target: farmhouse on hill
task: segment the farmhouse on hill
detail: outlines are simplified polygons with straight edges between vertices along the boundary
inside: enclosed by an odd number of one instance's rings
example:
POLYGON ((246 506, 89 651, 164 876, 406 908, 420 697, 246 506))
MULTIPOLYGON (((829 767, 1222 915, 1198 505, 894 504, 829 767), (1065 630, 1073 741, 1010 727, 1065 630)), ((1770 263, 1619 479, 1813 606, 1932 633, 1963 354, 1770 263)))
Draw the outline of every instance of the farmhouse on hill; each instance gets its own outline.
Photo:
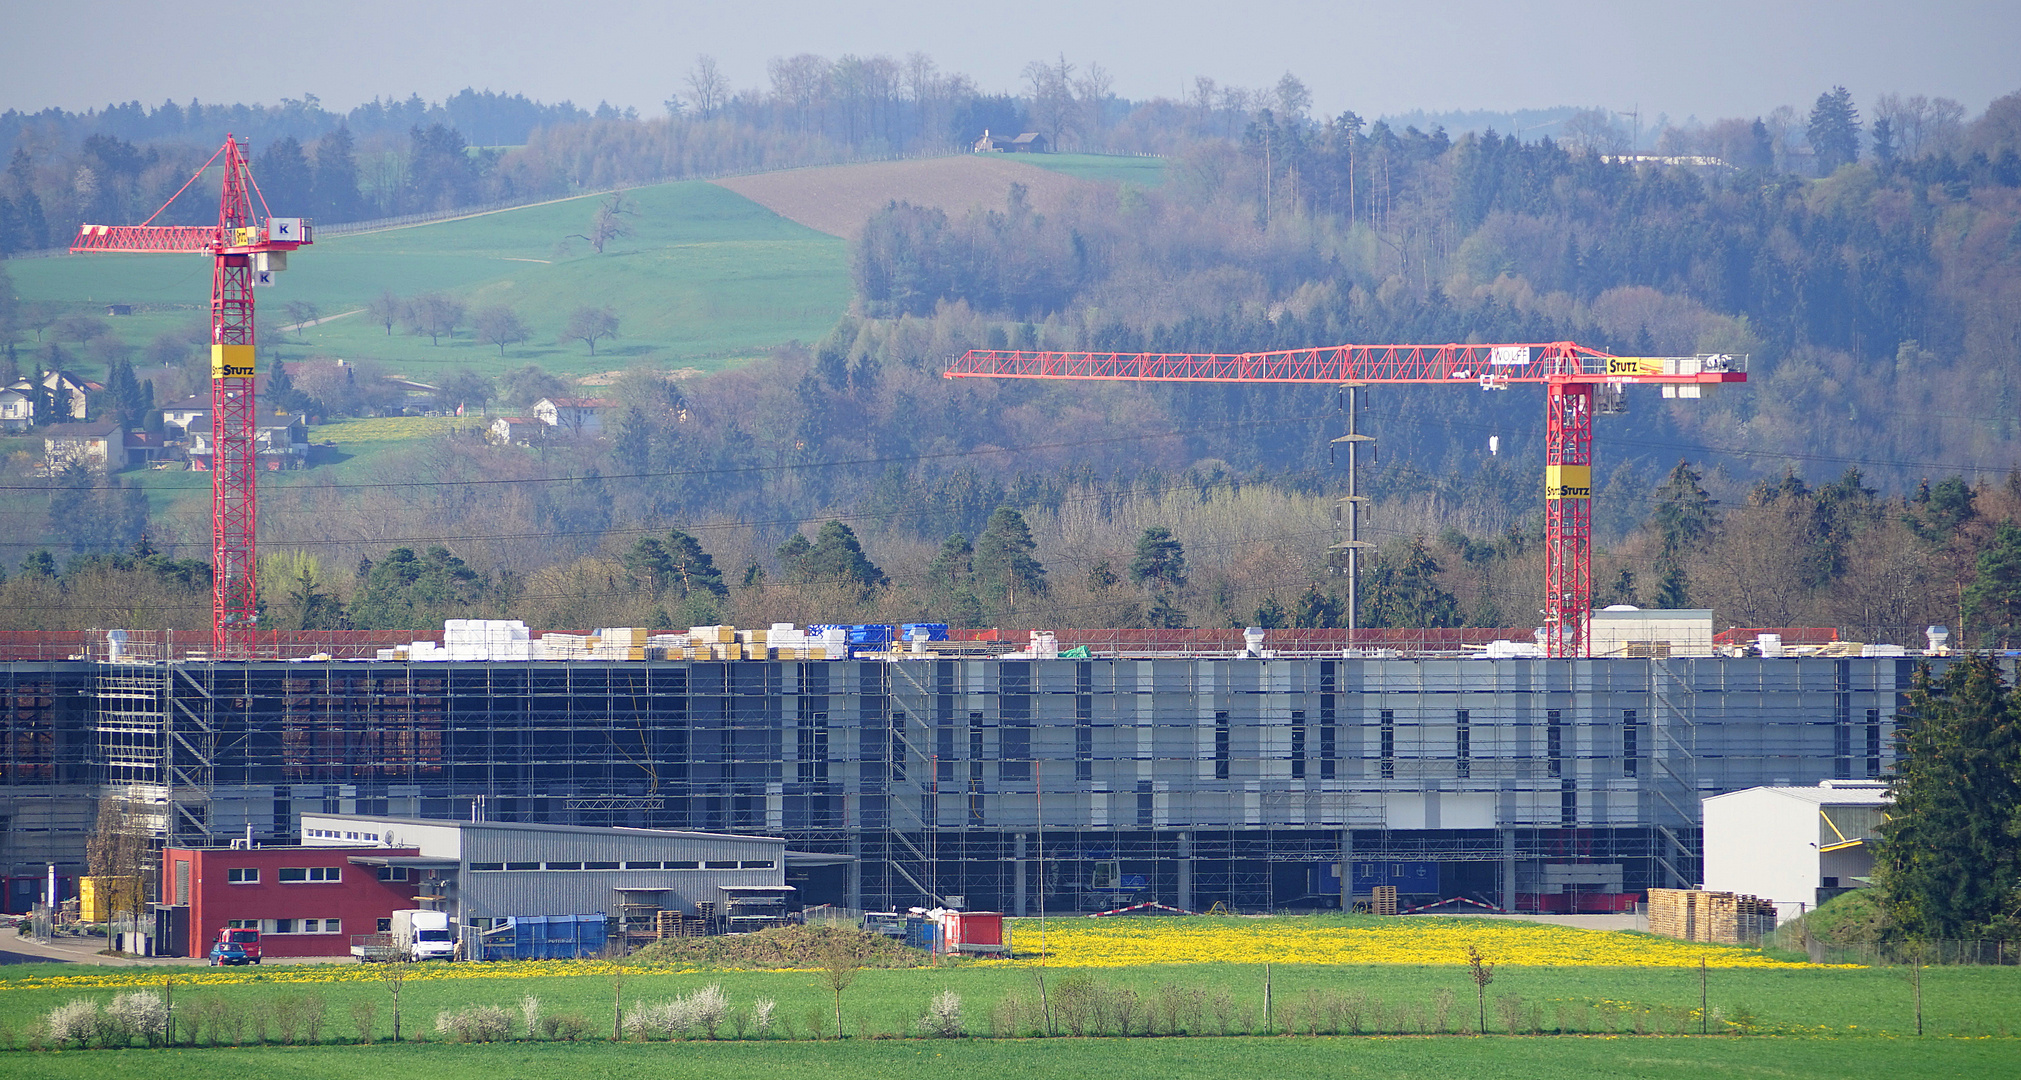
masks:
POLYGON ((983 136, 973 144, 973 153, 1045 153, 1050 151, 1050 146, 1045 136, 1037 132, 1028 132, 1012 137, 993 136, 986 128, 983 136))
POLYGON ((599 398, 562 397, 540 399, 532 408, 533 418, 550 428, 574 436, 594 436, 600 432, 602 414, 613 407, 611 403, 599 398))
POLYGON ((528 446, 541 437, 545 425, 536 420, 522 417, 501 417, 493 419, 488 432, 490 440, 497 446, 528 446))

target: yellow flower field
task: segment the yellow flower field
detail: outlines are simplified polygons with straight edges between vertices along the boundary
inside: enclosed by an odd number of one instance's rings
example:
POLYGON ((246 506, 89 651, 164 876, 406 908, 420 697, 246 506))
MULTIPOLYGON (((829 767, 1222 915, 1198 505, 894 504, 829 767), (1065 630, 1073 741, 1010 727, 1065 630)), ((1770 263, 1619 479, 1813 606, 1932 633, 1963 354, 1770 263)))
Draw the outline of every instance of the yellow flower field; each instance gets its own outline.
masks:
MULTIPOLYGON (((1680 941, 1648 935, 1498 919, 1403 918, 1374 925, 1313 918, 1050 918, 1043 931, 1048 964, 1080 968, 1213 962, 1311 964, 1464 964, 1470 943, 1494 965, 1696 967, 1702 957, 1709 967, 1807 967, 1770 958, 1756 950, 1680 941)), ((1040 951, 1041 930, 1037 919, 1010 920, 1014 949, 1024 956, 1040 951)))

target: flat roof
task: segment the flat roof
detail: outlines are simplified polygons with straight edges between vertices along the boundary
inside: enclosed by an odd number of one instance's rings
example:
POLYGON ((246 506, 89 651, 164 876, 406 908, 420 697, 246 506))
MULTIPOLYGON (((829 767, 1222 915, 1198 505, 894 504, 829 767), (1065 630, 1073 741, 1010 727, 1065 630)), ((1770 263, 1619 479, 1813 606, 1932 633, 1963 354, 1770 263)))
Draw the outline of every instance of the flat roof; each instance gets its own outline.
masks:
POLYGON ((428 827, 452 827, 460 829, 488 829, 560 833, 580 835, 633 835, 763 843, 784 845, 787 841, 779 837, 631 827, 605 827, 486 821, 476 822, 453 819, 430 819, 372 815, 334 814, 305 811, 300 815, 305 818, 400 824, 428 827))
POLYGON ((1813 805, 1885 805, 1891 802, 1885 783, 1862 783, 1850 781, 1837 781, 1830 784, 1804 787, 1786 786, 1761 786, 1705 797, 1705 802, 1758 793, 1769 793, 1813 805))

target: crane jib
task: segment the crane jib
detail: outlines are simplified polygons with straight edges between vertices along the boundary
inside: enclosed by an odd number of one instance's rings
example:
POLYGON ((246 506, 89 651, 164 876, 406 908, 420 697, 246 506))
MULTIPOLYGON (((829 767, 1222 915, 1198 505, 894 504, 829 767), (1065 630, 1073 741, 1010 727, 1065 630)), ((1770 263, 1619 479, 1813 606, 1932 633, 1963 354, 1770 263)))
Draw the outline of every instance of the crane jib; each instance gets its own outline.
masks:
POLYGON ((1541 636, 1550 657, 1585 656, 1592 595, 1591 560, 1592 441, 1594 415, 1623 411, 1623 389, 1630 384, 1658 385, 1666 399, 1697 399, 1705 385, 1746 382, 1746 355, 1719 354, 1661 357, 1619 357, 1568 342, 1483 344, 1349 345, 1253 353, 1121 353, 972 350, 954 359, 943 373, 946 378, 971 378, 1363 385, 1477 385, 1484 390, 1501 390, 1516 382, 1542 384, 1546 387, 1545 536, 1545 613, 1541 636))

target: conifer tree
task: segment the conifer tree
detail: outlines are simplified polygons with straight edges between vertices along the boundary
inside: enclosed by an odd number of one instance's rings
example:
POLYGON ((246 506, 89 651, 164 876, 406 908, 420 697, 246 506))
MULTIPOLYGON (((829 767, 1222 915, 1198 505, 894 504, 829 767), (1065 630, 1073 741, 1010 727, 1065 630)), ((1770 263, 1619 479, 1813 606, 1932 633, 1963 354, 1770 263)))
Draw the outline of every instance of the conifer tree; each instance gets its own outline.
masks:
POLYGON ((1900 755, 1889 791, 1893 803, 1876 849, 1876 879, 1895 934, 1907 938, 2021 937, 2021 696, 2006 682, 1996 659, 1974 654, 1958 661, 1936 679, 1925 666, 1918 673, 1898 737, 1900 755))

